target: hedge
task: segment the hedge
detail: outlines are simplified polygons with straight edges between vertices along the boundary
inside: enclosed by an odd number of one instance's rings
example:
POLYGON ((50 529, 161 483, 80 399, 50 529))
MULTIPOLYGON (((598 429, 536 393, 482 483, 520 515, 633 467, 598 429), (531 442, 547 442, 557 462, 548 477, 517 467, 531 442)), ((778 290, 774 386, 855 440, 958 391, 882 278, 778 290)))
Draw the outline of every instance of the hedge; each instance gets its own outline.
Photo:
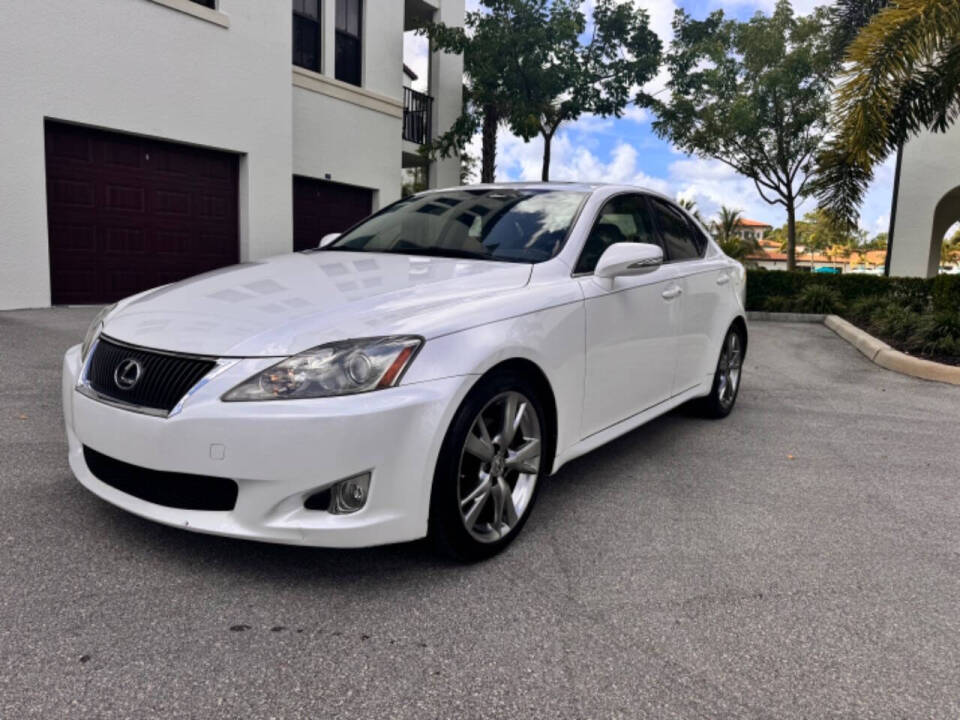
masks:
POLYGON ((754 311, 801 311, 801 295, 809 296, 819 292, 806 289, 814 286, 832 290, 843 305, 848 307, 861 298, 870 298, 894 300, 906 307, 920 310, 932 302, 934 311, 960 312, 960 275, 941 275, 930 279, 922 278, 885 277, 861 274, 844 274, 834 275, 803 272, 794 272, 759 270, 747 270, 747 309, 754 311))

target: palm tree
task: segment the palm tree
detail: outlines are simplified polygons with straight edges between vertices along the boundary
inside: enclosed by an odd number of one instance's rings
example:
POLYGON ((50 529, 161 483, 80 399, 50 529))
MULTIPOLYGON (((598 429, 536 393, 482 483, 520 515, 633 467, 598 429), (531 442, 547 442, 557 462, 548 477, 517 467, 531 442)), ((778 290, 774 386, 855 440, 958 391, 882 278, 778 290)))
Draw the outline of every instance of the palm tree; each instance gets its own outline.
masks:
POLYGON ((723 252, 730 257, 742 261, 749 255, 759 250, 758 244, 752 237, 745 239, 736 233, 738 227, 742 218, 742 211, 721 206, 718 217, 712 221, 711 228, 723 252))
POLYGON ((944 131, 956 120, 960 103, 960 4, 955 0, 898 0, 874 14, 847 48, 843 68, 835 94, 832 124, 835 136, 819 159, 820 174, 816 191, 823 205, 835 220, 849 227, 855 227, 858 210, 876 166, 907 140, 925 129, 944 131))
POLYGON ((691 198, 683 198, 678 201, 678 204, 695 218, 699 222, 705 225, 707 224, 700 213, 695 200, 691 198))

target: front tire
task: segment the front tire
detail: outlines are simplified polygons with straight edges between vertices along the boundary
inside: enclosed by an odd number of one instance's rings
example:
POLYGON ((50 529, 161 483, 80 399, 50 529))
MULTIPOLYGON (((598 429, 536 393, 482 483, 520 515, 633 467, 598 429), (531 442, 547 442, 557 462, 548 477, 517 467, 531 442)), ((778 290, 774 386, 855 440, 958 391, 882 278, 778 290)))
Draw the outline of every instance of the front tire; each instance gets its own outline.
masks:
POLYGON ((746 344, 744 333, 738 326, 734 325, 728 331, 723 343, 710 394, 702 399, 700 407, 706 417, 718 419, 728 416, 735 405, 739 390, 746 344))
POLYGON ((552 443, 547 436, 548 427, 536 386, 521 374, 509 371, 483 378, 470 392, 457 412, 444 439, 435 472, 430 513, 430 536, 441 551, 459 560, 470 562, 488 558, 503 550, 519 533, 531 513, 542 479, 549 472, 552 443))

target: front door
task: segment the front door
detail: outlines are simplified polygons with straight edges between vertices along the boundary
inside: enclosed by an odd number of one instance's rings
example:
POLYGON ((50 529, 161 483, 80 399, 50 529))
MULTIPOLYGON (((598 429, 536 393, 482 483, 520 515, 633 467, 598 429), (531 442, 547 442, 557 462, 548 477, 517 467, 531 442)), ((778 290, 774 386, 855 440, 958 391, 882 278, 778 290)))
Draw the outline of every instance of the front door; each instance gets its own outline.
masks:
POLYGON ((659 241, 651 223, 644 198, 639 195, 628 194, 614 197, 602 209, 587 241, 576 268, 585 298, 586 324, 586 361, 585 394, 581 436, 587 437, 664 401, 671 396, 677 358, 676 333, 681 320, 682 292, 675 269, 666 265, 647 275, 616 278, 612 281, 595 278, 592 273, 604 249, 615 242, 646 242, 659 245, 659 241))

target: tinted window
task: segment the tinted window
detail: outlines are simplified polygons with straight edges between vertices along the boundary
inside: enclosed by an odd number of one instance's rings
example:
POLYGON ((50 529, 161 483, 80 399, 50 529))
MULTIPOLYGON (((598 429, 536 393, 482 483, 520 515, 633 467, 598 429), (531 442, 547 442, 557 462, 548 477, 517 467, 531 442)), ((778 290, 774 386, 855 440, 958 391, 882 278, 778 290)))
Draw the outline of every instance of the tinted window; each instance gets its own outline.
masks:
POLYGON ((320 20, 319 7, 320 0, 293 0, 293 20, 292 25, 293 37, 292 41, 293 55, 292 61, 294 65, 317 71, 320 71, 320 20))
POLYGON ((694 233, 694 229, 680 210, 668 203, 656 198, 650 198, 651 206, 664 244, 667 257, 669 261, 694 259, 701 257, 706 245, 706 239, 699 233, 694 233))
POLYGON ((362 0, 336 0, 336 24, 335 75, 336 79, 356 85, 361 85, 362 69, 362 45, 361 40, 362 18, 362 0))
POLYGON ((430 193, 405 199, 393 204, 347 233, 326 249, 444 256, 535 263, 550 259, 559 251, 585 197, 582 192, 520 189, 490 189, 479 193, 475 190, 445 192, 441 195, 430 193))
POLYGON ((618 242, 638 242, 659 245, 658 239, 654 233, 643 197, 638 195, 622 195, 613 198, 603 207, 585 243, 574 272, 581 273, 593 272, 603 252, 611 245, 618 242))

